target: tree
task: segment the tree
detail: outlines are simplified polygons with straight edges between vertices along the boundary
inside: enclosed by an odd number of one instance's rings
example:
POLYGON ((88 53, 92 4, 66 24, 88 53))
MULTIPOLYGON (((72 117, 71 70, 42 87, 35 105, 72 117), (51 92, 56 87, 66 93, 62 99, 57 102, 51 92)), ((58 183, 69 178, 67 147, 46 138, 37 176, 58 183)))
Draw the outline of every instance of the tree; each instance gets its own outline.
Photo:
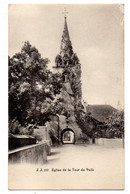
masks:
POLYGON ((46 68, 49 61, 47 58, 43 59, 39 51, 28 42, 25 42, 20 52, 16 54, 11 58, 9 56, 9 120, 10 122, 15 119, 22 126, 26 126, 30 124, 44 124, 48 116, 51 105, 52 104, 56 94, 60 92, 61 84, 61 75, 54 74, 46 68))
POLYGON ((109 117, 106 121, 107 131, 106 129, 106 134, 110 137, 120 137, 118 138, 124 137, 124 111, 122 110, 123 111, 118 111, 113 113, 113 115, 109 117))

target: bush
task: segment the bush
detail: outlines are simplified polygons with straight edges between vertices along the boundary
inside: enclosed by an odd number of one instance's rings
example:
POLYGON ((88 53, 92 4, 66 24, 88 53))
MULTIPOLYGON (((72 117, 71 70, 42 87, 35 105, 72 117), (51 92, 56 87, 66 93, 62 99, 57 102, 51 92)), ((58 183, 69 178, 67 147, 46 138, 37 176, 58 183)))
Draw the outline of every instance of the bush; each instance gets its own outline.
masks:
POLYGON ((12 120, 10 120, 9 123, 9 133, 16 134, 20 134, 20 130, 22 129, 21 125, 18 120, 14 119, 12 120))
POLYGON ((14 119, 12 120, 10 120, 9 123, 9 133, 23 135, 33 135, 33 129, 36 128, 36 125, 30 124, 25 127, 22 127, 18 120, 14 119))
POLYGON ((80 136, 82 137, 78 137, 77 140, 78 143, 87 143, 89 140, 87 136, 80 136))
POLYGON ((34 136, 36 140, 36 142, 39 141, 37 142, 42 141, 42 137, 41 136, 37 134, 37 135, 34 136))

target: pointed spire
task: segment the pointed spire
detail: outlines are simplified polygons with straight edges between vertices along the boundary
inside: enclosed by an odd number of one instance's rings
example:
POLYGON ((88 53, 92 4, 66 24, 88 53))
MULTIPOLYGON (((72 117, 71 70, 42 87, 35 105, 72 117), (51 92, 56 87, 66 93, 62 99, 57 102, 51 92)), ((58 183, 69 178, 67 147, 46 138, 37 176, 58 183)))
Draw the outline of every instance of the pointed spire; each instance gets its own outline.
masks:
POLYGON ((73 53, 73 51, 70 39, 68 28, 67 23, 67 19, 66 14, 64 18, 65 18, 64 28, 62 37, 60 51, 60 55, 63 57, 65 54, 69 57, 71 57, 73 53))
POLYGON ((70 40, 68 28, 67 23, 67 17, 65 16, 64 31, 62 31, 66 33, 66 39, 67 37, 69 41, 70 40))

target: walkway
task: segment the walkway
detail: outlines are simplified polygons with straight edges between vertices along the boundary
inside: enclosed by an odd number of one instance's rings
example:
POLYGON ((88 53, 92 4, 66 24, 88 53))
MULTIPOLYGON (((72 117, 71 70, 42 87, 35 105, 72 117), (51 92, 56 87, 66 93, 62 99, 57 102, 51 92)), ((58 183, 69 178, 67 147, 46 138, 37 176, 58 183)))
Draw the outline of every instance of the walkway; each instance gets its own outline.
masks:
POLYGON ((108 189, 108 188, 115 189, 121 189, 123 186, 123 171, 124 171, 123 167, 124 163, 123 158, 123 148, 119 147, 112 148, 111 146, 107 147, 98 145, 84 145, 65 144, 58 147, 52 148, 52 152, 50 156, 48 156, 48 161, 45 165, 27 166, 22 167, 16 166, 10 168, 10 174, 9 178, 13 188, 14 184, 17 189, 22 187, 30 189, 64 189, 108 189))

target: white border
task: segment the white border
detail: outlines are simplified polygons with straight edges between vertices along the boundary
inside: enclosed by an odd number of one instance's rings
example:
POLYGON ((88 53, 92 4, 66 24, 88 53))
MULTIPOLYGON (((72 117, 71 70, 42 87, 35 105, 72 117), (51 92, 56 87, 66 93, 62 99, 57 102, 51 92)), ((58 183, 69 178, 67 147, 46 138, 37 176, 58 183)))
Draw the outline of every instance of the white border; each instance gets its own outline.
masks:
MULTIPOLYGON (((0 143, 0 179, 0 193, 4 193, 5 194, 10 192, 13 193, 20 193, 24 194, 27 193, 35 194, 46 192, 53 192, 55 193, 60 191, 8 191, 8 162, 7 158, 8 144, 7 145, 8 128, 8 74, 7 60, 8 52, 8 16, 7 17, 8 10, 8 4, 18 4, 16 3, 23 4, 44 4, 42 3, 49 4, 47 3, 56 4, 74 4, 87 4, 85 3, 94 4, 113 4, 111 3, 125 4, 125 106, 126 128, 125 132, 126 140, 126 145, 125 149, 126 154, 125 159, 126 166, 125 174, 126 172, 125 181, 125 190, 123 191, 116 191, 117 194, 119 192, 128 193, 130 190, 130 159, 129 155, 130 139, 129 141, 130 135, 130 108, 129 110, 130 104, 130 91, 129 93, 130 87, 130 47, 130 30, 129 26, 130 20, 130 1, 120 0, 64 0, 9 0, 1 0, 0 3, 0 40, 1 38, 0 45, 0 100, 0 138, 1 136, 0 143)), ((90 193, 97 192, 101 192, 99 191, 81 191, 84 192, 90 193)), ((103 192, 109 192, 114 193, 115 191, 100 191, 103 192)), ((71 193, 75 191, 73 191, 67 191, 68 193, 71 193)), ((80 191, 76 191, 77 193, 82 192, 80 191)), ((66 191, 62 191, 63 192, 66 192, 66 191)))
POLYGON ((124 0, 61 0, 63 1, 59 0, 5 0, 5 1, 3 0, 1 1, 5 2, 9 4, 13 4, 11 3, 16 4, 50 4, 48 3, 53 4, 102 4, 100 3, 105 4, 113 4, 113 3, 117 4, 121 4, 125 2, 124 0))

